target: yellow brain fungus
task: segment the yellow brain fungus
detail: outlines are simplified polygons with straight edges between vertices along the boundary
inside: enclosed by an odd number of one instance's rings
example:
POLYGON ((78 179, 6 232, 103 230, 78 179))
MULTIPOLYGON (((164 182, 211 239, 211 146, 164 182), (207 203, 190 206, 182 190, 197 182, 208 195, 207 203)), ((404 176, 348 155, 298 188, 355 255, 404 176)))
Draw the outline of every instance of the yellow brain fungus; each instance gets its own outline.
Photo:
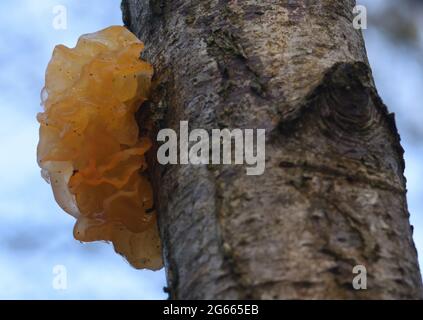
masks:
POLYGON ((38 164, 42 169, 42 176, 51 184, 56 202, 67 212, 77 219, 74 229, 74 238, 81 241, 92 241, 103 240, 112 242, 116 251, 125 257, 136 268, 158 269, 162 266, 161 249, 153 206, 152 188, 145 172, 147 166, 145 155, 151 145, 150 139, 139 137, 139 129, 135 119, 135 113, 148 94, 153 70, 151 65, 139 58, 144 45, 124 27, 113 26, 98 32, 81 36, 74 49, 60 45, 56 46, 46 72, 45 87, 42 92, 42 104, 45 110, 37 116, 40 126, 40 139, 37 151, 38 164))

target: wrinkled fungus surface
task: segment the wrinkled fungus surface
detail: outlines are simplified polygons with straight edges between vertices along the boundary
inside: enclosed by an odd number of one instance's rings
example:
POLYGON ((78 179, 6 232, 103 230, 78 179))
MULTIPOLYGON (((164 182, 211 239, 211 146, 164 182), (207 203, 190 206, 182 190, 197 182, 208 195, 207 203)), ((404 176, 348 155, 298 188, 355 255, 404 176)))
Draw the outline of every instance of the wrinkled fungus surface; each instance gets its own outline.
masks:
POLYGON ((146 167, 145 154, 152 144, 149 138, 139 137, 139 129, 135 119, 135 112, 147 97, 153 70, 151 65, 139 58, 144 45, 124 27, 113 26, 98 32, 81 36, 74 49, 61 45, 56 46, 46 72, 45 87, 42 92, 42 104, 45 110, 37 116, 40 126, 40 139, 37 151, 38 164, 42 169, 42 176, 51 184, 55 198, 60 207, 77 219, 74 229, 74 238, 81 241, 92 241, 103 240, 112 242, 116 251, 123 256, 136 268, 158 269, 162 266, 160 242, 157 229, 151 185, 145 173, 146 167))

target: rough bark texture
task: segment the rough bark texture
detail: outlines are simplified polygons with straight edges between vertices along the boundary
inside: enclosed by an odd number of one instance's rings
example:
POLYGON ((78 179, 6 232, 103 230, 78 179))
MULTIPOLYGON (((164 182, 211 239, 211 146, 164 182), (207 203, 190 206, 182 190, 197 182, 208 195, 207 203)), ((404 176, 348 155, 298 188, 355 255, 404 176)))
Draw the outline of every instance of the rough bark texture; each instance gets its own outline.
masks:
POLYGON ((238 165, 186 165, 160 166, 154 164, 154 151, 150 159, 170 294, 175 299, 231 298, 334 299, 422 298, 422 284, 407 209, 403 154, 394 120, 378 96, 372 78, 361 33, 353 28, 352 0, 295 1, 247 0, 124 0, 122 4, 124 23, 147 45, 143 56, 155 66, 155 85, 148 116, 142 115, 142 121, 154 119, 154 130, 167 127, 179 130, 179 121, 188 120, 191 128, 266 128, 266 170, 262 176, 246 176, 245 167, 238 165), (356 291, 352 287, 353 267, 360 264, 367 268, 369 289, 356 291))

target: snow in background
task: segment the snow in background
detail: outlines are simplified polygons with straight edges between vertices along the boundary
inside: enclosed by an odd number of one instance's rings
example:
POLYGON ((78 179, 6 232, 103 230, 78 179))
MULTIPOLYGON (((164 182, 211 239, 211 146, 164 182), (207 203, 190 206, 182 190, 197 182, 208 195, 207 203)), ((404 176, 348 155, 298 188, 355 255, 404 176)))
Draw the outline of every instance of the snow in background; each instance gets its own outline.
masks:
MULTIPOLYGON (((38 137, 38 124, 35 120, 36 113, 41 111, 39 94, 44 82, 44 72, 55 45, 61 43, 73 47, 81 34, 97 31, 112 24, 122 24, 120 6, 120 0, 66 0, 59 1, 17 0, 0 2, 0 298, 5 299, 162 299, 166 297, 162 289, 165 284, 164 272, 139 271, 132 268, 105 243, 80 244, 72 238, 73 218, 62 211, 54 201, 50 186, 41 179, 35 153, 38 137), (53 9, 57 5, 64 5, 67 9, 67 30, 56 30, 52 27, 53 9), (53 269, 55 265, 64 265, 67 271, 67 290, 54 290, 52 283, 54 278, 53 269)), ((423 252, 423 218, 421 214, 423 207, 423 169, 422 165, 423 153, 423 108, 423 72, 421 37, 416 47, 393 40, 383 27, 370 24, 369 29, 364 32, 369 58, 380 94, 389 108, 397 113, 397 120, 406 153, 406 174, 408 181, 408 199, 412 223, 415 227, 414 238, 419 251, 421 265, 423 252)), ((388 3, 400 5, 406 1, 376 0, 361 0, 361 4, 368 6, 370 17, 376 16, 388 3)), ((407 1, 417 3, 422 1, 407 1)))

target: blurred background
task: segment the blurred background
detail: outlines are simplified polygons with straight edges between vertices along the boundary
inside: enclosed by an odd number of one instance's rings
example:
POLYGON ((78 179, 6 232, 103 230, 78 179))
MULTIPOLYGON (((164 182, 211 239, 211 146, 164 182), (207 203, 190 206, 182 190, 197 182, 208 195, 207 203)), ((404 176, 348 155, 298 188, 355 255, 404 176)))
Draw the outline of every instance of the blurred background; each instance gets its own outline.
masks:
MULTIPOLYGON (((36 113, 41 111, 39 92, 43 86, 45 70, 55 45, 60 43, 73 47, 81 34, 93 32, 114 24, 122 24, 120 0, 92 0, 88 1, 68 0, 56 1, 19 0, 0 2, 0 182, 0 299, 163 299, 168 296, 162 291, 165 284, 164 271, 138 271, 130 267, 121 257, 114 253, 112 246, 102 243, 79 243, 72 238, 74 219, 62 211, 54 201, 50 186, 41 178, 35 155, 38 138, 38 124, 35 119, 36 113), (66 22, 57 18, 66 9, 66 22), (63 276, 64 271, 67 281, 58 280, 57 276, 63 276)), ((423 0, 362 0, 357 3, 367 6, 368 29, 364 31, 369 59, 380 95, 391 111, 395 112, 398 125, 405 151, 409 209, 414 230, 414 239, 419 252, 419 261, 423 266, 423 183, 423 78, 423 0)))

